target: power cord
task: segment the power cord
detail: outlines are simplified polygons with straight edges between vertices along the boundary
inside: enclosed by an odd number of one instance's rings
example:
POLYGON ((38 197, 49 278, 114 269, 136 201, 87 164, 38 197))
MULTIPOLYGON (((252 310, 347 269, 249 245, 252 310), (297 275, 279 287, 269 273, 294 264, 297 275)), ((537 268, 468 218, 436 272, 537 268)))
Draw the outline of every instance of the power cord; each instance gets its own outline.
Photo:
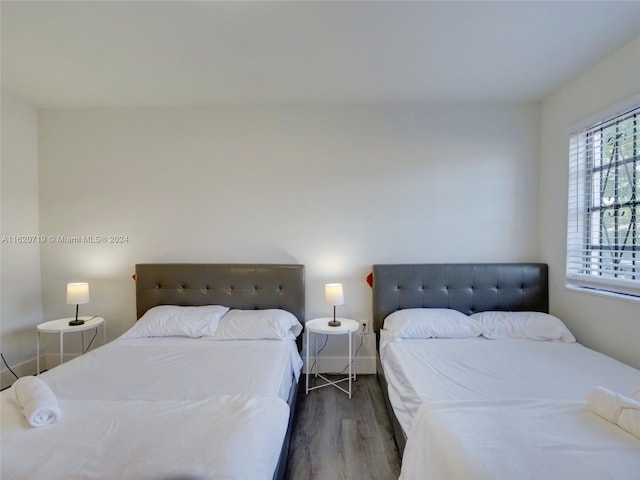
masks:
POLYGON ((329 334, 325 335, 325 339, 323 344, 321 348, 315 354, 313 363, 311 367, 308 371, 309 373, 313 372, 313 369, 316 363, 317 358, 318 356, 323 350, 326 346, 328 341, 329 335, 327 335, 329 334))
MULTIPOLYGON (((354 363, 357 358, 358 352, 362 348, 366 334, 365 332, 366 328, 366 323, 363 323, 362 328, 361 337, 361 341, 355 352, 353 360, 351 360, 339 374, 344 374, 349 367, 349 365, 354 363)), ((329 335, 325 335, 325 339, 323 344, 321 348, 317 352, 314 358, 314 361, 311 367, 308 371, 309 373, 313 372, 313 368, 315 367, 316 361, 318 356, 323 350, 326 347, 329 335)))
MULTIPOLYGON (((94 334, 88 345, 84 351, 83 354, 88 352, 91 346, 97 335, 98 331, 97 327, 94 332, 94 334)), ((89 321, 97 317, 98 316, 94 316, 89 319, 85 321, 89 321)), ((82 334, 84 333, 83 331, 82 334)))
POLYGON ((364 331, 366 327, 366 324, 363 324, 363 330, 361 335, 361 339, 360 343, 355 352, 353 360, 347 363, 346 367, 340 372, 340 374, 344 374, 349 367, 349 366, 353 364, 357 358, 358 353, 362 346, 363 346, 365 335, 364 331))
POLYGON ((93 336, 85 350, 84 353, 87 353, 89 350, 91 346, 91 345, 95 339, 97 335, 97 329, 96 329, 93 336))
POLYGON ((15 372, 11 369, 2 353, 0 353, 0 357, 1 357, 3 362, 7 368, 14 376, 17 380, 19 378, 15 372))

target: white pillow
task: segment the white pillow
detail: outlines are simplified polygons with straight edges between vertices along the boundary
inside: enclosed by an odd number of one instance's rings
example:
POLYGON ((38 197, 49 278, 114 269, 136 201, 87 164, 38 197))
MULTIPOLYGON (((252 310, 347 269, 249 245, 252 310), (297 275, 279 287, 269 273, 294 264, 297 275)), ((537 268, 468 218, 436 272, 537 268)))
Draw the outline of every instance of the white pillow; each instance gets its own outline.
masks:
POLYGON ((482 336, 493 339, 502 339, 507 338, 541 340, 557 340, 565 342, 576 342, 575 338, 561 320, 554 316, 546 313, 525 311, 521 312, 487 311, 473 314, 470 316, 482 325, 482 336))
POLYGON ((428 308, 416 308, 399 310, 387 316, 384 322, 384 329, 390 332, 393 338, 463 338, 476 337, 481 334, 481 326, 466 315, 456 310, 450 309, 428 308))
POLYGON ((196 306, 185 306, 163 305, 151 308, 126 332, 120 338, 183 336, 195 338, 203 336, 210 336, 214 335, 220 319, 230 308, 218 305, 196 306))
POLYGON ((247 310, 231 309, 220 321, 213 339, 222 340, 270 339, 288 339, 295 340, 302 330, 302 326, 295 316, 289 312, 281 309, 247 310))

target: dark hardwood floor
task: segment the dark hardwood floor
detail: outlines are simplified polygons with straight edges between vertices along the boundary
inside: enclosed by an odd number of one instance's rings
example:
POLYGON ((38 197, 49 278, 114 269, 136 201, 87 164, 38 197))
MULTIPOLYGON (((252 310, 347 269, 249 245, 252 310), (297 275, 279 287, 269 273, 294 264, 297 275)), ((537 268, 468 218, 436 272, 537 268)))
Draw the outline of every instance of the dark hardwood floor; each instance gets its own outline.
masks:
POLYGON ((359 375, 353 385, 353 391, 351 400, 346 394, 331 386, 312 391, 305 395, 304 374, 301 380, 297 406, 297 419, 292 433, 287 472, 288 480, 397 480, 400 472, 400 457, 394 441, 391 425, 385 406, 382 390, 375 375, 359 375))

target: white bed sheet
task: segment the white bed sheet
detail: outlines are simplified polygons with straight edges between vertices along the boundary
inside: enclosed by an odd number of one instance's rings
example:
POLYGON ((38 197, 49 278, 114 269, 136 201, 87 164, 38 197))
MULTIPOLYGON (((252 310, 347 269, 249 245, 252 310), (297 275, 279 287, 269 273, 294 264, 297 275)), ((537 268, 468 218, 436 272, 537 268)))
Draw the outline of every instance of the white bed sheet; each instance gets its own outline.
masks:
POLYGON ((265 340, 222 341, 175 337, 119 339, 42 374, 38 377, 49 385, 61 403, 62 419, 58 423, 42 428, 29 427, 8 389, 0 394, 1 422, 1 478, 185 478, 272 479, 288 424, 289 408, 287 402, 292 384, 299 379, 302 363, 295 341, 265 340))
POLYGON ((401 480, 500 480, 585 480, 596 479, 627 480, 638 479, 640 474, 640 439, 591 412, 585 402, 554 400, 476 400, 427 403, 421 406, 416 416, 403 457, 401 480))
POLYGON ((289 407, 284 401, 276 397, 242 396, 218 396, 203 400, 188 401, 100 400, 64 400, 60 402, 63 414, 60 422, 46 427, 31 428, 10 398, 4 394, 1 405, 2 425, 2 456, 1 475, 3 479, 149 479, 204 479, 271 480, 278 460, 288 421, 289 407))
POLYGON ((524 340, 491 340, 481 337, 466 339, 416 339, 388 342, 382 337, 381 359, 388 384, 389 398, 395 413, 405 433, 409 433, 414 418, 421 405, 426 402, 465 400, 471 401, 533 398, 584 401, 588 393, 598 385, 627 394, 640 384, 640 371, 576 343, 524 340))
POLYGON ((38 377, 49 385, 59 399, 142 400, 198 400, 217 395, 236 394, 275 396, 287 401, 292 382, 299 379, 302 363, 295 341, 265 340, 218 341, 202 338, 165 337, 152 338, 117 339, 93 351, 89 352, 43 374, 38 377))

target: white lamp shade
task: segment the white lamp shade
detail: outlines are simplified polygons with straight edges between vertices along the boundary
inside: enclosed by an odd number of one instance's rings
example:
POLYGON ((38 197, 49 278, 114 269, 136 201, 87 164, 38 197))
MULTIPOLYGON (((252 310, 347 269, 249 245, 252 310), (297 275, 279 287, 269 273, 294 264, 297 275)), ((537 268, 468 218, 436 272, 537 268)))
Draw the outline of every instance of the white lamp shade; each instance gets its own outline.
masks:
POLYGON ((333 306, 340 305, 344 305, 344 300, 343 287, 341 283, 332 283, 325 285, 325 298, 327 305, 333 306))
POLYGON ((88 283, 67 283, 67 289, 66 304, 84 304, 89 303, 89 287, 88 283))

